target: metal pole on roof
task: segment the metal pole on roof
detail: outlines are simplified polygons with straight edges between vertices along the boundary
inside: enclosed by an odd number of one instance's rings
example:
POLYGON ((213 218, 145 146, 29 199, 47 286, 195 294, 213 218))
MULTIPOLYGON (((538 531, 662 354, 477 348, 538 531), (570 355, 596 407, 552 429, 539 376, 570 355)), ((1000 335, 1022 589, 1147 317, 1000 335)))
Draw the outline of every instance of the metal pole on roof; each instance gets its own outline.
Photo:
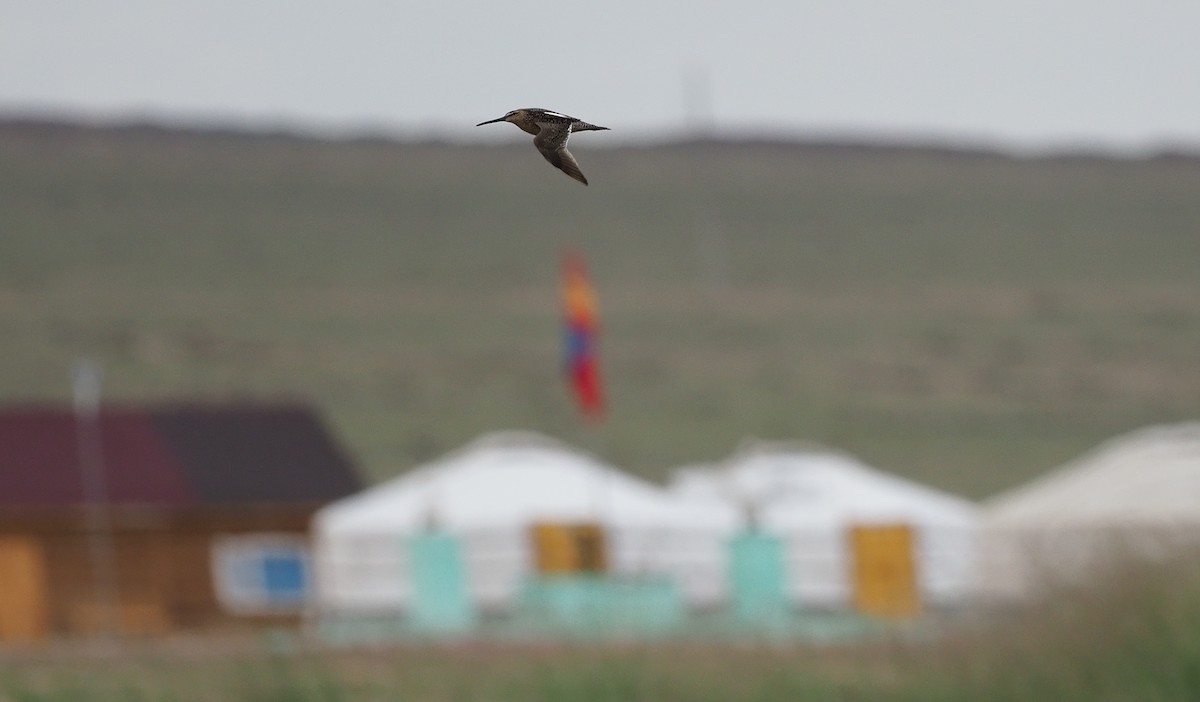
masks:
POLYGON ((85 527, 92 581, 92 592, 96 613, 97 634, 106 638, 114 638, 119 632, 119 594, 117 581, 115 548, 108 502, 107 479, 103 455, 103 437, 99 417, 101 369, 93 359, 85 358, 76 361, 72 370, 75 420, 80 474, 83 494, 85 527))

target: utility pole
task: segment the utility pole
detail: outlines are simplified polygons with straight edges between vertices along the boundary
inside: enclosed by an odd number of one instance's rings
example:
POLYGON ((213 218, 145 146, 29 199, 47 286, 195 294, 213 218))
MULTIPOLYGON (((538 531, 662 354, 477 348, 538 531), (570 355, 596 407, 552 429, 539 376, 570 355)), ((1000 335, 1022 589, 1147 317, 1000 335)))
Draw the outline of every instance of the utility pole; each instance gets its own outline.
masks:
POLYGON ((79 466, 84 506, 84 518, 91 573, 93 602, 97 610, 97 634, 106 639, 115 638, 119 631, 119 595, 117 583, 115 548, 108 499, 108 491, 103 452, 103 437, 99 414, 101 382, 101 371, 94 359, 85 358, 77 360, 72 370, 75 421, 79 466))
POLYGON ((706 155, 711 153, 712 141, 715 137, 713 125, 714 117, 711 73, 706 65, 697 64, 683 69, 682 78, 682 93, 687 146, 692 152, 691 175, 694 197, 691 203, 692 227, 700 278, 710 306, 719 308, 719 299, 728 287, 728 244, 726 235, 712 204, 716 189, 711 175, 714 170, 704 160, 706 155))

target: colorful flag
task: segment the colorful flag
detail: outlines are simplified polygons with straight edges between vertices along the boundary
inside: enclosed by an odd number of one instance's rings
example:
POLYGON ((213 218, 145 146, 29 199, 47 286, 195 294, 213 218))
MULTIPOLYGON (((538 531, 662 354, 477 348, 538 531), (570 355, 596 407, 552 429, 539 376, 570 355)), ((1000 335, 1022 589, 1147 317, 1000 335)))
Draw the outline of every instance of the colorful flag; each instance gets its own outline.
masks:
POLYGON ((567 252, 562 259, 562 281, 565 334, 564 339, 564 369, 573 388, 580 411, 587 417, 597 420, 603 416, 604 401, 601 389, 597 348, 599 328, 596 298, 588 279, 587 272, 582 256, 576 252, 567 252))

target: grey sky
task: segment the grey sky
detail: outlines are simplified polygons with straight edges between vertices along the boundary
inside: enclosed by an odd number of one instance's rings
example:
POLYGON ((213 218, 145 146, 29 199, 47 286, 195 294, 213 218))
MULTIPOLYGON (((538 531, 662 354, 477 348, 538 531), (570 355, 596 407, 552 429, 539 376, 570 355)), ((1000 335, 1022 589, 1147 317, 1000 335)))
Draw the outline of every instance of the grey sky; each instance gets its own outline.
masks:
POLYGON ((693 86, 692 116, 709 114, 716 130, 797 135, 883 134, 892 137, 980 140, 1024 148, 1083 142, 1121 149, 1172 144, 1200 148, 1200 3, 1195 0, 821 0, 742 0, 675 2, 656 0, 538 3, 351 0, 116 0, 104 3, 57 0, 0 0, 0 112, 60 112, 102 118, 136 117, 274 123, 335 129, 368 125, 406 134, 486 139, 517 138, 515 130, 476 130, 473 124, 525 105, 553 108, 614 128, 614 136, 653 137, 677 131, 685 122, 685 83, 693 86))

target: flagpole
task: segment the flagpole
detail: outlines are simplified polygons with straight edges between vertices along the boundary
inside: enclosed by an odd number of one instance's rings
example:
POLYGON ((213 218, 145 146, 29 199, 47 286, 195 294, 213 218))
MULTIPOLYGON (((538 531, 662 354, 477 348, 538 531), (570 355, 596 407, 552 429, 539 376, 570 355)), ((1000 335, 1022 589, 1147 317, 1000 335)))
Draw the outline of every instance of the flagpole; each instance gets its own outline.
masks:
POLYGON ((101 370, 94 360, 85 358, 75 362, 72 374, 78 459, 84 506, 85 529, 97 616, 97 633, 103 638, 110 639, 116 636, 119 630, 118 608, 119 596, 117 581, 115 548, 108 502, 108 490, 103 453, 103 437, 99 417, 101 382, 101 370))
POLYGON ((601 531, 607 532, 612 522, 609 477, 604 468, 604 438, 600 425, 603 421, 606 408, 599 365, 598 348, 600 325, 596 295, 589 279, 582 253, 574 249, 566 249, 561 254, 564 336, 564 371, 568 377, 581 416, 582 426, 577 433, 583 447, 598 464, 599 476, 591 499, 601 531))
POLYGON ((611 507, 609 477, 607 472, 602 467, 608 463, 606 456, 607 443, 599 420, 587 420, 580 428, 579 434, 583 446, 596 460, 601 466, 598 483, 592 499, 598 518, 601 527, 605 529, 610 522, 616 523, 611 518, 611 507))

